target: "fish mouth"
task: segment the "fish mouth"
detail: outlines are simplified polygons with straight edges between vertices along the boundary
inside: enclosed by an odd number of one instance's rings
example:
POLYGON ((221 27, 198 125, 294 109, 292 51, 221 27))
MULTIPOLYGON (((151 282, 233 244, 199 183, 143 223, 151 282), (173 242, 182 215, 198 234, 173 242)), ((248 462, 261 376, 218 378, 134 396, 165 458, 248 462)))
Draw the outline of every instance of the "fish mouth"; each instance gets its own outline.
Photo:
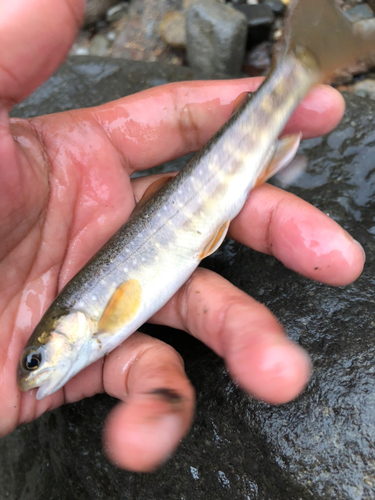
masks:
POLYGON ((39 388, 36 394, 36 400, 40 400, 54 393, 60 389, 70 378, 70 375, 69 370, 63 377, 56 381, 50 380, 46 382, 39 385, 39 388))
POLYGON ((17 372, 17 383, 20 390, 24 392, 38 387, 43 384, 43 380, 40 380, 41 377, 45 377, 45 375, 52 371, 52 367, 47 367, 40 371, 35 375, 23 369, 19 364, 17 372))

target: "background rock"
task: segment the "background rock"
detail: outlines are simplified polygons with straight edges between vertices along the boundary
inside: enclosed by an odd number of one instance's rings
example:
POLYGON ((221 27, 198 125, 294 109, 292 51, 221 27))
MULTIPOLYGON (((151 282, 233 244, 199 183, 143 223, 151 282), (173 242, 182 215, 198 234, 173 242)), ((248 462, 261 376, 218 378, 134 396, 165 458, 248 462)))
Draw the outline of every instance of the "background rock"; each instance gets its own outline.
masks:
MULTIPOLYGON (((346 95, 348 110, 340 126, 328 136, 303 142, 301 149, 309 158, 309 167, 289 189, 311 202, 340 223, 363 245, 367 253, 366 267, 360 279, 349 287, 335 288, 315 283, 291 272, 273 258, 229 241, 203 264, 218 272, 271 308, 280 320, 291 338, 306 348, 312 357, 314 369, 311 381, 302 395, 293 402, 279 407, 271 407, 246 395, 230 380, 220 359, 202 344, 183 333, 159 326, 146 326, 143 330, 171 343, 184 356, 187 372, 197 390, 197 414, 193 428, 176 453, 159 471, 148 475, 123 472, 109 463, 101 450, 101 430, 105 417, 116 402, 105 394, 60 408, 17 430, 0 441, 0 498, 15 500, 46 498, 50 500, 92 499, 135 500, 221 500, 366 500, 374 498, 375 456, 375 318, 374 305, 375 245, 375 103, 352 95, 346 95)), ((174 74, 150 64, 90 58, 70 60, 51 80, 13 112, 19 117, 97 104, 172 78, 183 80, 188 76, 183 68, 174 68, 174 74)))
POLYGON ((272 8, 266 4, 255 5, 242 4, 234 7, 246 16, 248 25, 247 48, 249 48, 268 39, 270 34, 275 17, 272 8))
POLYGON ((114 42, 112 49, 112 57, 119 57, 127 59, 154 62, 158 61, 168 63, 177 63, 176 57, 169 49, 167 45, 160 35, 159 30, 160 25, 168 11, 182 9, 182 0, 132 0, 127 14, 121 18, 117 27, 118 35, 114 42))
POLYGON ((119 2, 116 0, 86 0, 85 21, 86 24, 94 23, 102 17, 110 7, 119 2))
POLYGON ((213 0, 203 0, 192 5, 187 14, 186 25, 187 49, 187 59, 191 67, 204 73, 208 76, 215 76, 219 73, 238 76, 243 62, 246 36, 246 19, 244 15, 231 7, 213 0))

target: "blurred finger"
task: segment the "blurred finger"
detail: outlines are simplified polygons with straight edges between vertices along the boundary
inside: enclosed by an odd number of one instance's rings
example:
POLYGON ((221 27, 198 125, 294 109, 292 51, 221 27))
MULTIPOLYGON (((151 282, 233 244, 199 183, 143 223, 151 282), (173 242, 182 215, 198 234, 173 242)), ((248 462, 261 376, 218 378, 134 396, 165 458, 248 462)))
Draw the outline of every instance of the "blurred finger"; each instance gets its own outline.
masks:
POLYGON ((268 309, 218 275, 205 269, 199 268, 193 274, 191 278, 163 308, 152 318, 152 322, 164 324, 189 332, 223 357, 232 376, 246 391, 261 399, 275 404, 287 402, 299 394, 309 379, 310 365, 308 357, 304 351, 286 337, 280 324, 268 309))
POLYGON ((364 252, 361 246, 340 226, 321 211, 294 195, 272 186, 266 184, 251 191, 250 195, 241 212, 233 221, 230 227, 229 236, 234 239, 258 251, 273 255, 291 269, 307 277, 329 284, 339 286, 348 284, 355 280, 362 272, 365 260, 364 252))
POLYGON ((73 42, 80 23, 84 8, 84 0, 27 0, 0 1, 0 46, 7 49, 1 51, 0 60, 0 103, 4 104, 8 110, 17 102, 23 99, 52 74, 62 61, 73 42))
POLYGON ((123 401, 111 413, 106 424, 104 438, 108 455, 118 466, 135 471, 148 471, 154 469, 170 456, 190 427, 192 422, 195 400, 194 391, 184 372, 183 361, 173 348, 158 340, 136 332, 106 358, 103 375, 103 382, 106 392, 123 401))

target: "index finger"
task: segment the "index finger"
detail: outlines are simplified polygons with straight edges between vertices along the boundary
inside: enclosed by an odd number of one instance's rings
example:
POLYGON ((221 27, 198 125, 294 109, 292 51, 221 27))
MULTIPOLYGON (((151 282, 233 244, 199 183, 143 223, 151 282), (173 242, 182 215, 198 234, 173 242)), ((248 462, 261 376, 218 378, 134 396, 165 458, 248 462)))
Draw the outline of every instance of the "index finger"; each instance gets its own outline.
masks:
MULTIPOLYGON (((230 117, 235 99, 242 93, 255 91, 261 83, 262 78, 254 78, 228 81, 214 81, 174 83, 150 89, 101 106, 87 110, 90 116, 99 122, 118 151, 124 156, 129 173, 139 170, 150 168, 158 164, 200 149, 224 123, 230 117)), ((345 105, 341 94, 329 86, 321 85, 315 88, 298 107, 286 129, 288 133, 301 131, 305 139, 327 133, 337 125, 343 114, 345 105)))

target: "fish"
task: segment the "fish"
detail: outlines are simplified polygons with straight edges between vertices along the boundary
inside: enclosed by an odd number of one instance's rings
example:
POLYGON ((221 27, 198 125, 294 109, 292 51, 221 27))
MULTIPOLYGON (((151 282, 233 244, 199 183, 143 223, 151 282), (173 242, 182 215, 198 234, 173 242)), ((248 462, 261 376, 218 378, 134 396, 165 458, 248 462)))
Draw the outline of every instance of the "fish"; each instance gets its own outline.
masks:
POLYGON ((279 138, 289 118, 298 104, 311 88, 339 68, 344 67, 361 58, 374 54, 375 38, 359 32, 349 22, 334 0, 291 0, 282 40, 276 48, 273 69, 255 94, 238 96, 233 114, 225 124, 175 177, 165 179, 150 188, 129 219, 70 281, 52 303, 33 332, 22 353, 17 370, 17 381, 21 392, 37 388, 36 399, 40 400, 58 390, 84 368, 113 350, 163 306, 189 278, 202 260, 213 253, 224 240, 231 220, 241 211, 251 190, 267 180, 291 161, 298 148, 300 134, 279 138))

